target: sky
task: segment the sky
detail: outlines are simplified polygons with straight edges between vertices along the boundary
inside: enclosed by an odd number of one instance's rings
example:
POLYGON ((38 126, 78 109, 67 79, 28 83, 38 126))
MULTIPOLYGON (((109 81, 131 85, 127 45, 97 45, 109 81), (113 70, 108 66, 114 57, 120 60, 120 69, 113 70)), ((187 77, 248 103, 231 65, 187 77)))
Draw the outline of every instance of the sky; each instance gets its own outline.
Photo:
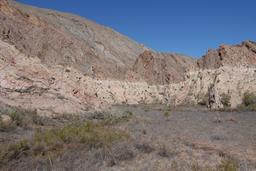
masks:
POLYGON ((60 11, 72 13, 94 21, 100 24, 107 26, 152 49, 162 52, 174 52, 196 57, 200 57, 206 53, 208 49, 216 48, 222 44, 237 44, 245 40, 256 40, 256 0, 19 0, 17 1, 39 7, 54 9, 60 11))

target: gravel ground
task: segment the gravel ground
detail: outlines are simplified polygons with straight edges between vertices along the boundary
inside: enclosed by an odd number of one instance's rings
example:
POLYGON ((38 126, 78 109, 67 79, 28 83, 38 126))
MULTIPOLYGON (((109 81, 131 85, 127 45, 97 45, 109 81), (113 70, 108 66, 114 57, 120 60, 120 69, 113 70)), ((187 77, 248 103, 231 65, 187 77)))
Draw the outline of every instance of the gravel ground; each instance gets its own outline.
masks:
MULTIPOLYGON (((235 170, 248 171, 256 170, 256 112, 220 112, 212 111, 199 107, 180 107, 175 109, 171 109, 161 105, 138 105, 136 106, 114 106, 107 112, 113 115, 119 115, 125 111, 129 111, 132 115, 131 120, 118 123, 113 127, 123 130, 131 136, 126 141, 115 144, 112 149, 108 154, 101 149, 86 151, 80 149, 68 151, 57 159, 50 162, 39 159, 33 159, 29 156, 10 163, 6 170, 35 170, 60 170, 139 170, 143 171, 150 170, 185 170, 223 170, 231 171, 235 170)), ((0 140, 7 142, 20 139, 23 137, 28 137, 32 135, 33 130, 26 130, 19 129, 9 132, 0 132, 0 140)), ((60 122, 61 121, 55 121, 51 123, 60 122)))
MULTIPOLYGON (((139 158, 135 161, 139 161, 136 167, 147 170, 147 169, 141 165, 147 163, 151 169, 156 162, 161 171, 172 167, 172 162, 184 162, 190 165, 198 165, 204 167, 216 167, 225 157, 234 160, 239 166, 240 170, 255 170, 256 162, 256 112, 225 112, 209 111, 203 108, 197 107, 184 107, 168 110, 165 106, 157 105, 153 105, 151 106, 116 106, 113 111, 127 110, 131 111, 135 117, 134 117, 133 121, 127 124, 125 129, 129 131, 136 141, 149 143, 157 149, 159 154, 159 150, 163 146, 168 149, 173 156, 163 159, 156 154, 152 153, 151 159, 145 160, 139 158), (164 114, 168 111, 168 115, 164 114)), ((183 168, 179 168, 178 170, 183 170, 183 168)), ((184 163, 179 164, 184 166, 184 163)))

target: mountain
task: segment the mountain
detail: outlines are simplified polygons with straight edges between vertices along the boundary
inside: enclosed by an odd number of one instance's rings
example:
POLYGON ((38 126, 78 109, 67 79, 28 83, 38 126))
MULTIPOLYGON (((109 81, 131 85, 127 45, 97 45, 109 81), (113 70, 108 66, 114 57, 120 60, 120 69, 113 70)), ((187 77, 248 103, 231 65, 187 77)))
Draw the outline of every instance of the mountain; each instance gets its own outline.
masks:
POLYGON ((1 27, 1 39, 13 45, 19 50, 28 56, 33 57, 38 57, 42 63, 48 66, 61 65, 74 67, 84 74, 92 76, 93 74, 98 78, 106 79, 107 78, 124 78, 124 73, 134 62, 139 54, 143 52, 144 47, 138 44, 133 41, 109 28, 104 27, 86 19, 72 15, 28 6, 12 1, 2 0, 1 3, 0 21, 1 27))
POLYGON ((15 46, 18 50, 31 57, 38 57, 42 63, 48 66, 62 65, 65 66, 71 66, 75 68, 85 75, 100 79, 111 79, 124 80, 128 71, 132 69, 139 55, 148 49, 111 29, 97 24, 89 20, 73 15, 27 6, 12 1, 2 0, 1 3, 0 21, 1 27, 1 39, 15 46))
POLYGON ((12 106, 17 106, 30 109, 35 109, 39 113, 46 115, 65 113, 82 113, 91 109, 102 110, 110 105, 117 104, 161 103, 177 105, 188 103, 197 105, 206 95, 213 94, 213 108, 222 108, 221 94, 227 94, 231 96, 231 106, 235 107, 241 103, 244 92, 249 91, 256 92, 256 86, 255 67, 256 63, 255 42, 251 41, 246 41, 239 45, 222 45, 219 49, 209 50, 207 54, 198 60, 183 55, 157 52, 135 42, 115 31, 78 16, 24 5, 10 0, 0 0, 0 104, 12 106))

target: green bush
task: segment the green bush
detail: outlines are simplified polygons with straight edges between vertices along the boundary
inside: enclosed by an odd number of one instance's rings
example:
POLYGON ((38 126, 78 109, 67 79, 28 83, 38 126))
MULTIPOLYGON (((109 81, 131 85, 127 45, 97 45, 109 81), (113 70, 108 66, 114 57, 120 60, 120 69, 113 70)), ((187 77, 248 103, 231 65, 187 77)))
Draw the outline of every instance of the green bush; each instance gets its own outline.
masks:
POLYGON ((167 111, 165 111, 164 114, 164 116, 168 118, 170 115, 171 114, 167 111))
POLYGON ((253 93, 245 92, 243 98, 243 104, 246 106, 255 105, 256 103, 256 95, 253 93))
POLYGON ((223 93, 223 95, 222 93, 220 97, 222 98, 220 99, 222 104, 223 104, 224 108, 229 108, 231 106, 230 99, 231 101, 231 96, 229 94, 223 93))
POLYGON ((245 92, 243 96, 242 103, 239 107, 240 110, 245 110, 245 111, 247 110, 252 111, 256 111, 256 95, 254 93, 246 92, 245 92))

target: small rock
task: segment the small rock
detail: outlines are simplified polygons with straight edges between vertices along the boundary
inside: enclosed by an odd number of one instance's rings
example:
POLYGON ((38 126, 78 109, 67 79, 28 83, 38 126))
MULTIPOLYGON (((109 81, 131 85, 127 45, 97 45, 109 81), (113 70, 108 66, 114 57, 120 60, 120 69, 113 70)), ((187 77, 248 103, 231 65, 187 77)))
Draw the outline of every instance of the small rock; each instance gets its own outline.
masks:
POLYGON ((12 122, 12 118, 8 115, 1 115, 0 118, 0 122, 1 120, 2 124, 6 125, 10 125, 12 122))
POLYGON ((65 72, 71 72, 71 68, 67 68, 66 67, 65 72))

